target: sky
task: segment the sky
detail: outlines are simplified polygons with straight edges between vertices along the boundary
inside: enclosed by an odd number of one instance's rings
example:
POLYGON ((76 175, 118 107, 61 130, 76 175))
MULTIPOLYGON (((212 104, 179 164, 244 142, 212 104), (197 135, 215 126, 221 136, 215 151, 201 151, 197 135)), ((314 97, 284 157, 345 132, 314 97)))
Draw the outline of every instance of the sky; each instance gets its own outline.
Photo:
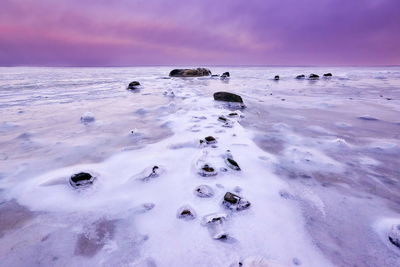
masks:
POLYGON ((400 0, 1 0, 0 17, 0 66, 132 66, 155 65, 312 65, 400 65, 400 0))

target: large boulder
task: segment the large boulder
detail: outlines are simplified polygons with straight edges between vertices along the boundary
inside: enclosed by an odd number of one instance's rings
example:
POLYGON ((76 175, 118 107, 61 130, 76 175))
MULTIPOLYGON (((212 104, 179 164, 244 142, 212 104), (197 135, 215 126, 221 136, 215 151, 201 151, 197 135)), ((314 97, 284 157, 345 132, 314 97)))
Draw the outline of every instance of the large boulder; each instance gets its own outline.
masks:
POLYGON ((211 75, 211 71, 209 69, 203 68, 199 68, 195 69, 176 69, 172 70, 169 74, 169 76, 174 77, 196 77, 209 76, 211 75))
POLYGON ((241 96, 232 93, 226 92, 215 92, 213 96, 216 101, 234 102, 239 103, 243 103, 243 100, 241 96))

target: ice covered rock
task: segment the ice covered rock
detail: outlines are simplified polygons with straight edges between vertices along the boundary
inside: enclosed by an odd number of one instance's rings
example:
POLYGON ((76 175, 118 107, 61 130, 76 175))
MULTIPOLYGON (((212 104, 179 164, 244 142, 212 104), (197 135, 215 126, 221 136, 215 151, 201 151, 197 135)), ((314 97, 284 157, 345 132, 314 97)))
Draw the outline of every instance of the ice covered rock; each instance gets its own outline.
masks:
POLYGON ((80 117, 81 122, 85 123, 89 123, 95 121, 95 117, 93 113, 89 112, 84 112, 86 113, 82 114, 81 119, 80 117))
POLYGON ((230 73, 229 72, 225 72, 220 76, 223 77, 230 77, 230 73))
POLYGON ((177 216, 179 219, 192 220, 196 218, 196 214, 193 208, 192 208, 188 205, 186 205, 178 209, 177 216))
POLYGON ((194 191, 197 196, 203 198, 209 198, 214 196, 214 191, 210 186, 206 185, 198 185, 200 186, 196 187, 195 191, 194 191))
POLYGON ((139 89, 137 88, 141 85, 140 82, 136 81, 132 81, 131 84, 130 82, 127 89, 132 90, 139 89))
POLYGON ((296 79, 305 79, 305 75, 303 74, 302 75, 298 75, 297 74, 296 79))
POLYGON ((332 73, 326 73, 322 75, 325 77, 332 77, 333 76, 332 73))
POLYGON ((230 267, 285 267, 285 265, 283 265, 277 262, 272 260, 268 260, 261 256, 252 256, 250 257, 244 259, 244 260, 237 263, 231 265, 230 267))
POLYGON ((204 164, 199 168, 198 173, 200 176, 207 177, 216 176, 218 174, 215 168, 208 164, 204 164))
POLYGON ((223 225, 224 223, 227 219, 228 215, 224 213, 212 213, 214 214, 210 214, 203 217, 203 225, 207 227, 213 239, 219 240, 223 240, 228 238, 228 235, 224 229, 223 225))
POLYGON ((205 137, 205 140, 206 144, 213 144, 217 143, 217 140, 212 136, 209 136, 205 137))
POLYGON ((96 177, 91 174, 87 172, 81 172, 71 176, 69 180, 71 186, 75 188, 84 188, 89 186, 92 185, 96 178, 96 177))
POLYGON ((389 241, 394 245, 399 248, 400 248, 400 224, 396 225, 393 225, 392 228, 389 233, 388 236, 389 241))
POLYGON ((277 75, 274 77, 274 80, 277 80, 275 81, 280 80, 280 77, 281 76, 277 75))
POLYGON ((160 166, 154 165, 156 166, 146 168, 141 172, 133 176, 131 179, 138 180, 145 182, 146 182, 154 178, 156 178, 160 176, 161 174, 165 172, 165 169, 161 166, 160 166))
POLYGON ((219 101, 232 102, 243 103, 243 101, 242 97, 236 94, 231 93, 227 92, 217 92, 213 94, 214 100, 219 101))
POLYGON ((230 150, 226 150, 228 151, 224 154, 223 158, 224 157, 225 162, 227 165, 229 167, 234 170, 239 171, 241 170, 240 166, 238 164, 233 158, 232 154, 231 154, 230 150))
POLYGON ((209 76, 211 75, 211 71, 209 69, 203 68, 198 68, 194 69, 176 69, 172 70, 169 74, 169 76, 174 77, 194 77, 209 76))
POLYGON ((241 197, 230 192, 228 192, 224 195, 224 199, 222 203, 225 207, 231 210, 241 211, 250 207, 250 202, 241 197))
POLYGON ((316 80, 314 79, 319 79, 319 75, 315 74, 310 74, 309 77, 309 79, 316 80))

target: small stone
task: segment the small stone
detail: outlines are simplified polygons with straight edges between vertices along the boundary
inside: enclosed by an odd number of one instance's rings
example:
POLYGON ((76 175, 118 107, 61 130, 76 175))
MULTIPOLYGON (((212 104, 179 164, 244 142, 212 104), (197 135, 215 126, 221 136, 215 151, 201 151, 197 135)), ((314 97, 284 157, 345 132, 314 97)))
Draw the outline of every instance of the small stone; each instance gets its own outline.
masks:
POLYGON ((201 185, 197 187, 196 187, 195 191, 194 191, 197 196, 203 198, 209 198, 214 196, 214 191, 210 186, 206 185, 201 185))
POLYGON ((131 178, 132 179, 139 180, 143 182, 146 182, 154 178, 155 178, 159 177, 163 172, 164 174, 165 169, 160 166, 155 165, 155 166, 144 169, 143 171, 136 175, 131 178))
POLYGON ((392 228, 389 233, 388 236, 389 241, 394 245, 399 248, 400 248, 400 224, 396 225, 393 225, 392 228))
POLYGON ((233 210, 240 211, 249 208, 251 204, 250 203, 250 202, 241 197, 230 192, 228 192, 224 195, 224 199, 222 203, 226 208, 233 210))
POLYGON ((138 88, 141 84, 137 81, 133 81, 130 83, 129 84, 127 89, 134 90, 138 88))
POLYGON ((72 187, 77 188, 84 188, 89 186, 93 184, 93 183, 96 178, 92 174, 85 172, 82 172, 75 174, 70 177, 70 181, 69 181, 72 187))
POLYGON ((196 218, 196 214, 195 212, 190 206, 186 205, 178 209, 177 217, 180 219, 191 220, 192 220, 196 218))
POLYGON ((236 117, 240 115, 236 112, 232 112, 234 113, 229 113, 228 116, 231 117, 236 117))
POLYGON ((89 112, 84 112, 86 113, 82 114, 81 119, 80 117, 81 122, 85 123, 89 123, 95 121, 95 117, 93 113, 89 112))
POLYGON ((219 116, 218 119, 218 120, 222 122, 226 122, 229 120, 223 116, 219 116))
POLYGON ((208 164, 204 164, 200 169, 198 173, 200 175, 204 177, 216 176, 217 175, 217 171, 213 167, 208 164))
POLYGON ((318 79, 319 79, 319 75, 315 74, 310 74, 309 77, 309 79, 315 79, 313 80, 318 79))
POLYGON ((234 160, 232 155, 228 149, 226 153, 224 156, 225 162, 228 166, 229 167, 234 170, 238 171, 242 170, 241 169, 236 161, 234 160))
POLYGON ((322 75, 325 77, 332 77, 333 76, 332 73, 326 73, 322 75))
POLYGON ((205 137, 205 140, 207 144, 213 144, 217 143, 217 140, 212 136, 209 136, 205 137))
POLYGON ((301 74, 303 75, 300 75, 296 76, 296 79, 305 79, 305 75, 301 74))
POLYGON ((222 75, 222 76, 229 77, 230 77, 230 73, 228 72, 224 72, 222 75))
POLYGON ((223 240, 227 239, 229 235, 226 233, 223 227, 224 222, 227 220, 228 215, 224 213, 212 213, 214 214, 210 214, 203 217, 203 225, 207 226, 213 239, 219 240, 223 240))
POLYGON ((276 81, 280 79, 279 75, 277 75, 274 77, 274 81, 275 79, 276 81))

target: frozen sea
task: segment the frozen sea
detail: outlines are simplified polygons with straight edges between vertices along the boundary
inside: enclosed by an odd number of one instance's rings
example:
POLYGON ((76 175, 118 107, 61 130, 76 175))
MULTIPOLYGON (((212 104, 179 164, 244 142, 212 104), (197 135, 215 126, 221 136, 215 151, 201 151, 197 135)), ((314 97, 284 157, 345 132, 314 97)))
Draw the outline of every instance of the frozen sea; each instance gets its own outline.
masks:
POLYGON ((400 223, 400 67, 209 67, 214 74, 230 71, 231 78, 169 78, 168 74, 174 67, 100 68, 42 68, 14 67, 0 69, 0 266, 311 266, 400 266, 400 249, 388 241, 388 234, 392 226, 400 223), (213 100, 213 92, 226 91, 242 95, 247 108, 237 111, 213 100), (241 211, 229 211, 221 203, 226 192, 232 192, 250 201, 251 207, 241 211), (227 217, 219 227, 229 237, 222 240, 213 240, 213 229, 203 218, 212 213, 223 213, 227 217), (84 171, 97 177, 92 186, 78 191, 69 185, 69 176, 84 171), (296 75, 332 72, 334 77, 315 80, 295 80, 296 75), (195 194, 195 187, 206 184, 215 193, 210 198, 201 198, 195 194), (193 220, 177 218, 178 210, 189 205, 196 214, 193 220), (198 174, 201 164, 210 164, 218 174, 207 178, 198 174), (240 171, 229 168, 224 160, 228 149, 240 167, 240 171), (135 91, 126 90, 127 85, 136 79, 143 85, 135 91), (214 136, 217 142, 211 145, 198 142, 208 136, 214 136), (154 166, 160 167, 159 175, 147 177, 154 166), (88 111, 95 119, 85 122, 80 119, 88 111), (218 120, 221 115, 229 119, 229 126, 218 120), (276 75, 280 76, 279 82, 272 79, 276 75), (238 116, 228 117, 234 111, 238 116))

